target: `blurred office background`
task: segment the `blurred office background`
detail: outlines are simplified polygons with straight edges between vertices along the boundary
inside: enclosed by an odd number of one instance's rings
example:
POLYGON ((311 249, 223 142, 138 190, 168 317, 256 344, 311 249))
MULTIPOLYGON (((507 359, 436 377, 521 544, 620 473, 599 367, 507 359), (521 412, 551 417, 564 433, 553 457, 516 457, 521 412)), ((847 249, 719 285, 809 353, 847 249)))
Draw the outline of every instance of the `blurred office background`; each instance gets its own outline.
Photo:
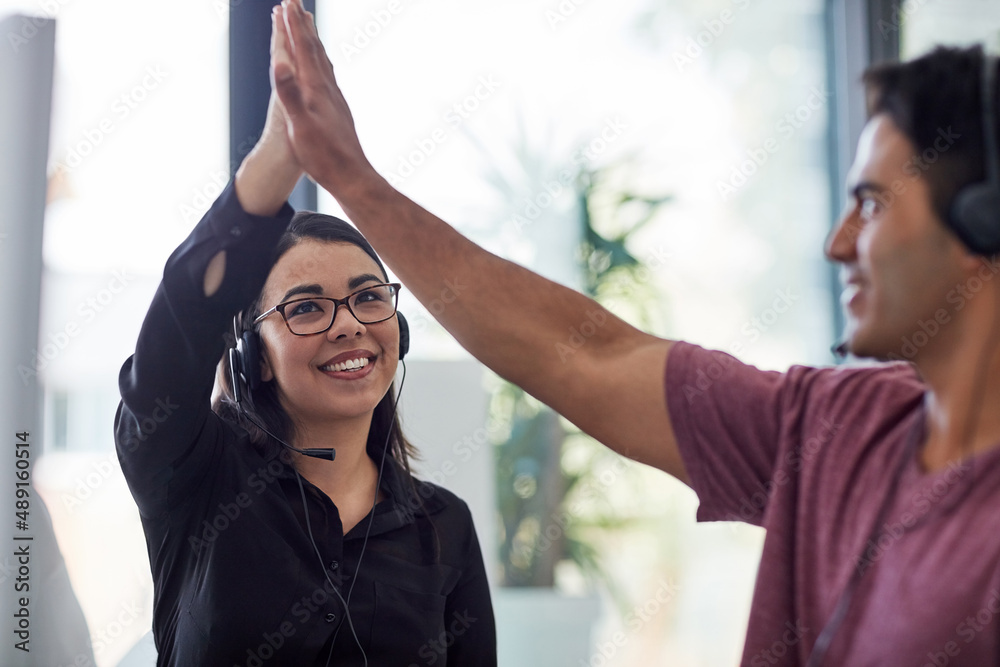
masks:
MULTIPOLYGON (((987 0, 866 1, 752 0, 393 0, 319 1, 318 23, 370 160, 404 192, 486 247, 576 288, 586 290, 601 252, 580 253, 585 217, 604 238, 626 237, 621 245, 639 262, 600 295, 607 306, 657 334, 727 350, 765 369, 835 362, 829 351, 840 326, 834 273, 822 257, 822 242, 844 199, 842 181, 864 118, 857 76, 869 62, 921 54, 937 43, 999 45, 1000 4, 987 0), (614 203, 631 195, 636 208, 614 203)), ((142 4, 121 0, 0 0, 0 13, 53 17, 57 26, 39 342, 20 362, 43 386, 41 440, 33 478, 46 504, 101 667, 119 665, 151 627, 152 585, 138 516, 121 474, 111 439, 118 369, 131 350, 165 260, 225 185, 231 172, 229 111, 230 13, 259 0, 181 0, 142 4)), ((555 559, 546 586, 512 586, 500 554, 507 537, 497 501, 508 484, 524 500, 545 480, 497 474, 497 450, 509 430, 497 408, 500 384, 465 353, 404 290, 402 305, 414 331, 403 409, 404 425, 424 452, 421 474, 456 490, 472 504, 494 586, 503 661, 505 665, 721 665, 739 660, 763 534, 738 524, 696 525, 694 493, 661 473, 609 458, 570 437, 558 465, 568 469, 591 465, 590 496, 573 537, 599 557, 596 578, 577 553, 555 559), (571 642, 552 655, 556 634, 571 642)), ((338 214, 336 202, 320 191, 318 209, 338 214)), ((2 48, 16 48, 21 33, 3 36, 2 48)))

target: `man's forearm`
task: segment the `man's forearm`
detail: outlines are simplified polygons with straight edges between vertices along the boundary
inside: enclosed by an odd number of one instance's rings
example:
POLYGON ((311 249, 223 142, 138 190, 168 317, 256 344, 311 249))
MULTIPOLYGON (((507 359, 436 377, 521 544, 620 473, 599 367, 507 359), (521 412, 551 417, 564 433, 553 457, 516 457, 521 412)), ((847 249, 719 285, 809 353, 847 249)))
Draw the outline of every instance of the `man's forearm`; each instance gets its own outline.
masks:
POLYGON ((572 330, 595 320, 601 324, 587 340, 597 348, 602 343, 611 343, 631 329, 589 298, 497 256, 471 242, 446 223, 392 188, 384 179, 373 173, 348 184, 319 183, 332 191, 347 213, 403 282, 457 340, 476 357, 503 376, 538 395, 540 380, 539 371, 543 366, 556 373, 567 366, 560 357, 560 345, 571 345, 572 330))
POLYGON ((396 191, 374 173, 363 179, 353 178, 349 186, 324 183, 396 274, 464 348, 491 369, 555 409, 592 436, 622 454, 657 467, 687 482, 687 475, 674 441, 663 395, 663 374, 670 343, 635 329, 607 311, 590 298, 500 258, 475 245, 444 222, 396 191))

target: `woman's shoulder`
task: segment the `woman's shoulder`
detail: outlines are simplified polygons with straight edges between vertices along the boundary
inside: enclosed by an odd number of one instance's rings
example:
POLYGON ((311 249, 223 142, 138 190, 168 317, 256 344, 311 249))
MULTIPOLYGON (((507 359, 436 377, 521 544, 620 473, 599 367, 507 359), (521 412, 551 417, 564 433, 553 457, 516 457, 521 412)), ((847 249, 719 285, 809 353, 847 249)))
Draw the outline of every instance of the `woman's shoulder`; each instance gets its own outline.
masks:
POLYGON ((467 504, 463 499, 453 492, 440 485, 427 481, 401 471, 400 480, 402 502, 410 513, 420 516, 426 516, 437 522, 439 516, 459 521, 471 523, 471 513, 467 504))
POLYGON ((468 507, 464 500, 452 491, 435 483, 414 477, 413 480, 413 485, 416 491, 434 510, 439 511, 450 509, 459 509, 468 511, 468 507))

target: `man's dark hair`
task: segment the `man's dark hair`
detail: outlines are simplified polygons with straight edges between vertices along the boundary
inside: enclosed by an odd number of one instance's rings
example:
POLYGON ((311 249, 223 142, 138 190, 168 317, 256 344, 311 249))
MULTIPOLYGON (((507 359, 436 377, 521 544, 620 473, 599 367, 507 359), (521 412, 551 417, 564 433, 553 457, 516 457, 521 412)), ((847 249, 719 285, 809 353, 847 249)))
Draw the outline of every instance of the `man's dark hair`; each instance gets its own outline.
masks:
POLYGON ((921 173, 929 184, 933 208, 942 220, 949 221, 951 205, 955 195, 962 187, 986 179, 981 92, 982 69, 987 60, 980 45, 967 48, 938 47, 925 55, 910 61, 878 64, 868 69, 863 76, 866 92, 867 112, 869 117, 882 113, 888 115, 896 126, 913 144, 916 155, 906 173, 914 174, 921 173))

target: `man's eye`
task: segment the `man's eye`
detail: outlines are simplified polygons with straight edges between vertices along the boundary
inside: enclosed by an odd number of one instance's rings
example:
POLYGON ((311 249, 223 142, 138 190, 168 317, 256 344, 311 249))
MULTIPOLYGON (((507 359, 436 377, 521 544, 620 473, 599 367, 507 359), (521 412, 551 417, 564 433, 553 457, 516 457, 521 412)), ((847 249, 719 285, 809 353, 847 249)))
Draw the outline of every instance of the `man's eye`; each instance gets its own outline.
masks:
POLYGON ((861 200, 860 204, 861 214, 866 217, 872 217, 881 212, 881 205, 875 198, 867 197, 861 200))

